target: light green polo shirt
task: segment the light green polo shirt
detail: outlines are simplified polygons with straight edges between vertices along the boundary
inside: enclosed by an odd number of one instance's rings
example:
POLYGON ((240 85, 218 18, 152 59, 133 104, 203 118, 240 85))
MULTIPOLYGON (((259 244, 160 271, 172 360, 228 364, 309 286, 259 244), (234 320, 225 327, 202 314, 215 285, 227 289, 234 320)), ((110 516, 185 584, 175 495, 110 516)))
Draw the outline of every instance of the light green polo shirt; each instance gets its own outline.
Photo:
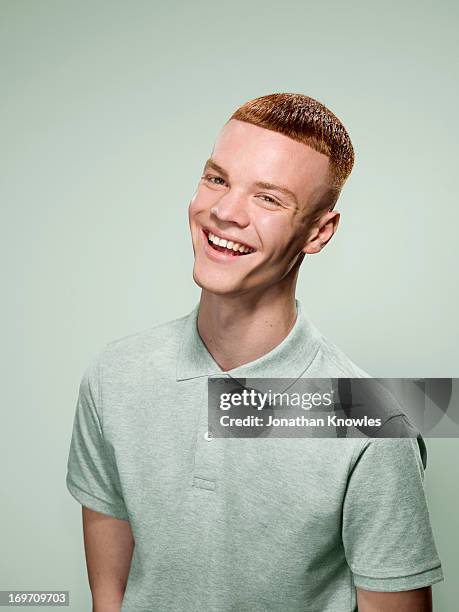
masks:
POLYGON ((356 608, 356 586, 375 591, 396 591, 420 588, 444 579, 431 528, 423 485, 425 461, 416 439, 214 438, 207 436, 207 383, 210 376, 233 376, 237 378, 356 377, 368 376, 316 329, 297 300, 297 322, 283 342, 263 357, 223 374, 207 350, 197 331, 198 305, 190 315, 108 343, 88 365, 81 382, 68 461, 67 488, 83 506, 130 522, 136 544, 121 612, 355 612, 356 608))

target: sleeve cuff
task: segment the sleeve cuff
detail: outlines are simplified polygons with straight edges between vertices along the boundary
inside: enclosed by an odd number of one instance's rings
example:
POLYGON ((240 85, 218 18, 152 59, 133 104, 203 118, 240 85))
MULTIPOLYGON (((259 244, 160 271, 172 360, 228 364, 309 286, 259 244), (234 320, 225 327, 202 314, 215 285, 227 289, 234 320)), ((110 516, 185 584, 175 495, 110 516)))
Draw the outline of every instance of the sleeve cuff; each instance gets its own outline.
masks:
POLYGON ((354 584, 357 588, 361 588, 368 591, 387 592, 393 592, 411 590, 420 588, 432 585, 445 579, 440 562, 438 565, 433 568, 403 576, 396 576, 380 577, 376 578, 353 572, 354 584))
POLYGON ((71 495, 82 505, 90 509, 113 517, 118 519, 129 520, 128 515, 124 506, 120 506, 103 500, 88 493, 77 485, 75 483, 69 474, 67 474, 66 483, 67 488, 71 495))

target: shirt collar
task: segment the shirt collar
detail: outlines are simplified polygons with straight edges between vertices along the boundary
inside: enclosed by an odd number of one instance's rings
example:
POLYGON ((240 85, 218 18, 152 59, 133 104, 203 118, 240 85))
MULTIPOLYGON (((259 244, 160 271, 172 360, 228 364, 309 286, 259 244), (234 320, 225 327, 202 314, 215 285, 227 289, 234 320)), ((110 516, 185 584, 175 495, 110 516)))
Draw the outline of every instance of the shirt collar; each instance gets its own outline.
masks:
POLYGON ((230 376, 236 378, 254 378, 258 377, 275 378, 298 378, 311 364, 320 346, 320 333, 310 321, 298 300, 295 300, 297 313, 295 324, 283 341, 268 353, 253 361, 226 372, 221 369, 211 356, 198 332, 197 323, 199 303, 186 318, 177 363, 176 377, 178 381, 207 376, 230 376))

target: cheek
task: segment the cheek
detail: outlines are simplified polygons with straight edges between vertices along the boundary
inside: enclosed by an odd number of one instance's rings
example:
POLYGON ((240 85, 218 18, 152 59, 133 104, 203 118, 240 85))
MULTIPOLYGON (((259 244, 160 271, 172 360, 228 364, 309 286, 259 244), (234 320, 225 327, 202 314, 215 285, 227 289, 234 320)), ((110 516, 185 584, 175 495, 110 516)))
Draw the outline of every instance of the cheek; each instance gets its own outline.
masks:
POLYGON ((190 203, 189 208, 189 217, 195 216, 199 213, 209 211, 213 204, 214 198, 211 193, 206 192, 202 188, 198 188, 193 197, 190 203))
POLYGON ((272 215, 272 217, 264 217, 259 219, 257 225, 261 242, 264 249, 272 253, 273 257, 285 255, 293 245, 295 237, 296 231, 292 225, 291 220, 279 215, 272 215))
POLYGON ((188 215, 190 219, 196 214, 196 209, 195 198, 194 196, 190 203, 188 207, 188 215))

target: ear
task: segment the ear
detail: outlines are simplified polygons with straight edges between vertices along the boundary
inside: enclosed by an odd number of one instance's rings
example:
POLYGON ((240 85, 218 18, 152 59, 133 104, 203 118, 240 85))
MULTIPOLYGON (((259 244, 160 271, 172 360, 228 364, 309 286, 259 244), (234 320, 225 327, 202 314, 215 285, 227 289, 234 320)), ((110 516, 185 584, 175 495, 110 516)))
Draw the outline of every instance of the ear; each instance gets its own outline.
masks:
POLYGON ((306 254, 311 254, 320 252, 324 246, 328 243, 337 229, 340 217, 340 213, 335 210, 329 210, 323 214, 313 226, 310 235, 302 250, 306 254))

